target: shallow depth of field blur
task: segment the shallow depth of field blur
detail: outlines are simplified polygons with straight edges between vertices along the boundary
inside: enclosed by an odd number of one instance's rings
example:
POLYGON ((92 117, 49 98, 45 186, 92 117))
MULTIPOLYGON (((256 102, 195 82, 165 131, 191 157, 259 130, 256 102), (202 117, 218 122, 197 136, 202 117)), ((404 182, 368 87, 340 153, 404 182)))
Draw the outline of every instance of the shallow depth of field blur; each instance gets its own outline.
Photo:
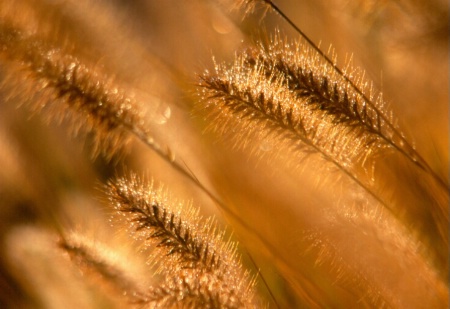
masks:
MULTIPOLYGON (((259 41, 269 42, 278 29, 287 40, 296 40, 300 37, 283 19, 269 10, 259 8, 245 17, 232 0, 135 0, 90 1, 86 0, 3 0, 0 4, 1 19, 6 14, 63 50, 67 50, 89 65, 100 68, 141 104, 153 138, 204 185, 236 213, 246 226, 222 210, 205 194, 136 138, 108 161, 102 154, 93 158, 91 136, 72 136, 68 122, 49 121, 45 111, 34 113, 27 101, 40 98, 23 98, 20 78, 10 78, 11 70, 0 49, 0 308, 123 308, 128 299, 113 289, 101 285, 101 278, 88 278, 55 244, 59 230, 81 234, 142 276, 144 285, 157 282, 158 277, 146 263, 151 252, 129 236, 127 228, 111 219, 113 212, 102 191, 102 185, 113 176, 134 172, 163 185, 174 199, 194 203, 205 217, 214 215, 229 235, 239 242, 243 263, 257 278, 257 291, 269 308, 307 308, 340 308, 371 307, 369 287, 381 290, 389 305, 400 308, 427 308, 420 298, 443 305, 431 296, 438 287, 428 286, 415 276, 415 270, 401 266, 409 256, 383 245, 383 238, 397 238, 396 232, 389 236, 390 217, 379 224, 370 224, 374 217, 390 216, 379 209, 372 209, 359 189, 313 155, 300 159, 287 147, 272 139, 237 140, 241 135, 228 124, 224 137, 209 128, 225 124, 211 124, 199 105, 196 86, 205 70, 213 71, 215 63, 233 63, 236 53, 259 41), (359 284, 351 278, 352 274, 367 274, 359 284)), ((383 96, 403 132, 436 173, 448 183, 449 142, 448 77, 448 2, 443 0, 359 0, 355 1, 337 0, 277 0, 275 4, 326 52, 332 46, 339 66, 343 67, 350 62, 365 71, 365 76, 383 96)), ((386 196, 393 195, 405 205, 404 213, 416 202, 408 193, 408 188, 416 188, 416 179, 396 176, 396 167, 384 162, 374 175, 384 174, 377 190, 386 196)), ((448 300, 447 283, 448 263, 434 263, 432 255, 418 248, 427 264, 436 267, 445 288, 440 295, 448 300)), ((430 222, 408 228, 412 238, 424 232, 430 222)))

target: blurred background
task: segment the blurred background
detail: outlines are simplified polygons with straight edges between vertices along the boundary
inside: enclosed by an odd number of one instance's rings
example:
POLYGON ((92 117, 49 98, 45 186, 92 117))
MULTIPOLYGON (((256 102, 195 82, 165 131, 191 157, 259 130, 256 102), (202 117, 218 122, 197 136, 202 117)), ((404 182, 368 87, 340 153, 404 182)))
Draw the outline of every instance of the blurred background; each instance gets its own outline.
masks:
MULTIPOLYGON (((290 41, 299 40, 299 35, 279 16, 258 3, 252 13, 244 17, 243 8, 235 8, 238 1, 218 0, 166 1, 4 0, 0 3, 0 36, 5 35, 5 22, 10 22, 27 35, 35 36, 56 50, 74 56, 89 67, 98 69, 138 102, 151 136, 164 149, 170 149, 172 159, 188 169, 202 184, 223 201, 235 215, 219 207, 204 193, 138 139, 132 137, 124 150, 111 154, 111 160, 102 155, 93 156, 93 134, 73 134, 73 122, 45 110, 37 113, 34 106, 52 98, 44 94, 30 95, 30 89, 39 89, 19 60, 0 47, 0 308, 121 308, 128 303, 127 296, 103 287, 101 279, 89 278, 56 245, 59 233, 79 233, 124 260, 127 267, 137 267, 149 285, 159 280, 146 262, 150 253, 140 249, 143 245, 129 237, 121 223, 111 223, 112 208, 105 200, 101 186, 111 177, 133 171, 163 184, 175 198, 194 202, 204 216, 214 215, 231 236, 239 242, 244 265, 257 276, 257 291, 269 308, 340 308, 373 307, 444 308, 448 300, 446 288, 448 265, 433 261, 427 250, 433 244, 418 245, 414 231, 421 229, 397 220, 362 193, 358 188, 314 156, 299 159, 287 146, 269 138, 238 140, 246 133, 234 132, 232 124, 225 128, 226 136, 219 136, 210 128, 225 125, 211 122, 199 105, 198 88, 199 74, 214 70, 214 63, 233 63, 236 54, 260 41, 269 42, 277 30, 290 41), (419 254, 433 274, 419 282, 407 261, 410 251, 419 254)), ((448 2, 443 0, 406 0, 310 1, 278 0, 275 4, 326 52, 331 45, 339 65, 344 68, 349 62, 365 72, 364 77, 373 82, 374 94, 381 92, 398 125, 435 172, 448 183, 448 37, 448 2)), ((382 180, 374 180, 381 194, 408 204, 428 204, 408 197, 408 192, 417 186, 414 180, 390 166, 390 174, 382 166, 382 180)))

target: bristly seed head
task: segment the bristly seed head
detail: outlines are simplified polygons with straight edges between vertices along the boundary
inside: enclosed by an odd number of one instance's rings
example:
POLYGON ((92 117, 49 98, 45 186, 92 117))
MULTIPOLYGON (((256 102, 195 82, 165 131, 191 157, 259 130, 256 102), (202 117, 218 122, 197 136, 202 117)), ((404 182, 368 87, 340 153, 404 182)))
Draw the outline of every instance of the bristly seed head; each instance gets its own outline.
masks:
POLYGON ((381 149, 390 145, 392 135, 389 128, 385 128, 378 112, 365 102, 363 97, 354 91, 350 85, 325 64, 306 47, 298 43, 291 45, 276 37, 270 47, 261 46, 242 52, 231 66, 217 65, 215 74, 206 73, 200 77, 201 101, 216 122, 228 122, 232 118, 238 119, 248 130, 259 131, 254 127, 264 128, 269 132, 286 137, 295 142, 297 148, 308 147, 341 165, 353 165, 357 162, 363 163, 381 149))
MULTIPOLYGON (((224 241, 223 234, 216 233, 216 226, 213 220, 202 222, 197 211, 188 205, 172 205, 161 189, 154 189, 152 184, 143 182, 133 173, 130 178, 119 178, 108 183, 106 190, 111 202, 119 213, 123 214, 125 219, 132 227, 132 233, 145 238, 149 244, 156 247, 154 258, 159 266, 159 272, 166 274, 170 280, 189 286, 195 283, 195 288, 189 288, 182 293, 197 289, 204 290, 208 299, 214 291, 207 287, 212 281, 221 286, 219 298, 228 295, 234 295, 238 303, 249 304, 253 302, 253 284, 247 272, 243 271, 236 253, 236 244, 224 241), (189 281, 183 281, 183 274, 198 274, 194 277, 189 276, 189 281), (207 283, 200 280, 199 274, 208 278, 207 283)), ((153 291, 163 298, 160 293, 171 290, 165 294, 175 293, 170 286, 163 286, 153 291)), ((222 305, 223 309, 235 307, 222 305)), ((186 294, 187 300, 190 296, 186 294)))
POLYGON ((93 133, 94 137, 93 155, 103 154, 106 158, 110 158, 127 143, 132 133, 138 132, 142 134, 146 132, 140 112, 134 99, 116 86, 110 78, 106 78, 99 70, 94 70, 80 60, 62 51, 47 44, 34 35, 27 35, 12 25, 5 23, 0 23, 0 60, 10 72, 10 83, 24 88, 21 95, 26 103, 33 103, 32 107, 35 111, 48 110, 46 115, 59 121, 67 119, 71 122, 73 133, 93 133))

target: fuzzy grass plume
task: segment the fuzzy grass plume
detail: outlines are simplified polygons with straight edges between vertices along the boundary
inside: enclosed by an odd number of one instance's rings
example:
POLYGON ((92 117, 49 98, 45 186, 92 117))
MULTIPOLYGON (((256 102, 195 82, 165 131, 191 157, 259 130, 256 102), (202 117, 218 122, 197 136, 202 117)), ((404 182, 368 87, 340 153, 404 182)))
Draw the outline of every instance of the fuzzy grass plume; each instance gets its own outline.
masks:
POLYGON ((26 98, 36 97, 32 109, 38 111, 45 111, 47 116, 54 118, 61 122, 67 118, 71 120, 74 134, 82 132, 86 134, 90 132, 94 134, 94 146, 92 147, 94 156, 101 153, 110 158, 119 149, 123 149, 130 136, 130 132, 144 132, 143 121, 137 104, 113 83, 111 79, 72 56, 55 47, 51 47, 34 35, 30 35, 12 25, 2 22, 0 26, 0 38, 2 46, 2 56, 4 67, 10 69, 12 74, 8 83, 14 83, 21 86, 24 90, 20 94, 24 103, 28 103, 26 98))
POLYGON ((121 178, 109 183, 107 190, 111 202, 119 213, 123 214, 133 230, 132 233, 142 234, 143 238, 157 248, 153 256, 153 263, 157 266, 158 272, 165 274, 166 282, 161 286, 151 289, 146 302, 155 303, 161 308, 181 303, 187 308, 248 308, 257 306, 253 288, 253 283, 247 272, 243 270, 236 253, 236 245, 229 241, 224 241, 223 234, 216 232, 217 228, 212 220, 201 221, 196 211, 192 210, 191 206, 180 204, 173 206, 161 189, 154 189, 152 184, 145 183, 134 174, 127 178, 121 178))

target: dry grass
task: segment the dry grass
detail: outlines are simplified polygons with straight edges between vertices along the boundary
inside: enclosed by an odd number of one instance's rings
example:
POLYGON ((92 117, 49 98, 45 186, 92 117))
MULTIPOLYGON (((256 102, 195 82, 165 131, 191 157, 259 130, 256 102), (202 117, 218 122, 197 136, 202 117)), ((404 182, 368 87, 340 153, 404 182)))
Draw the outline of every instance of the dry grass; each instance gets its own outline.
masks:
POLYGON ((251 308, 448 308, 448 4, 444 1, 289 1, 176 0, 92 1, 7 0, 0 3, 0 289, 1 308, 251 308))

